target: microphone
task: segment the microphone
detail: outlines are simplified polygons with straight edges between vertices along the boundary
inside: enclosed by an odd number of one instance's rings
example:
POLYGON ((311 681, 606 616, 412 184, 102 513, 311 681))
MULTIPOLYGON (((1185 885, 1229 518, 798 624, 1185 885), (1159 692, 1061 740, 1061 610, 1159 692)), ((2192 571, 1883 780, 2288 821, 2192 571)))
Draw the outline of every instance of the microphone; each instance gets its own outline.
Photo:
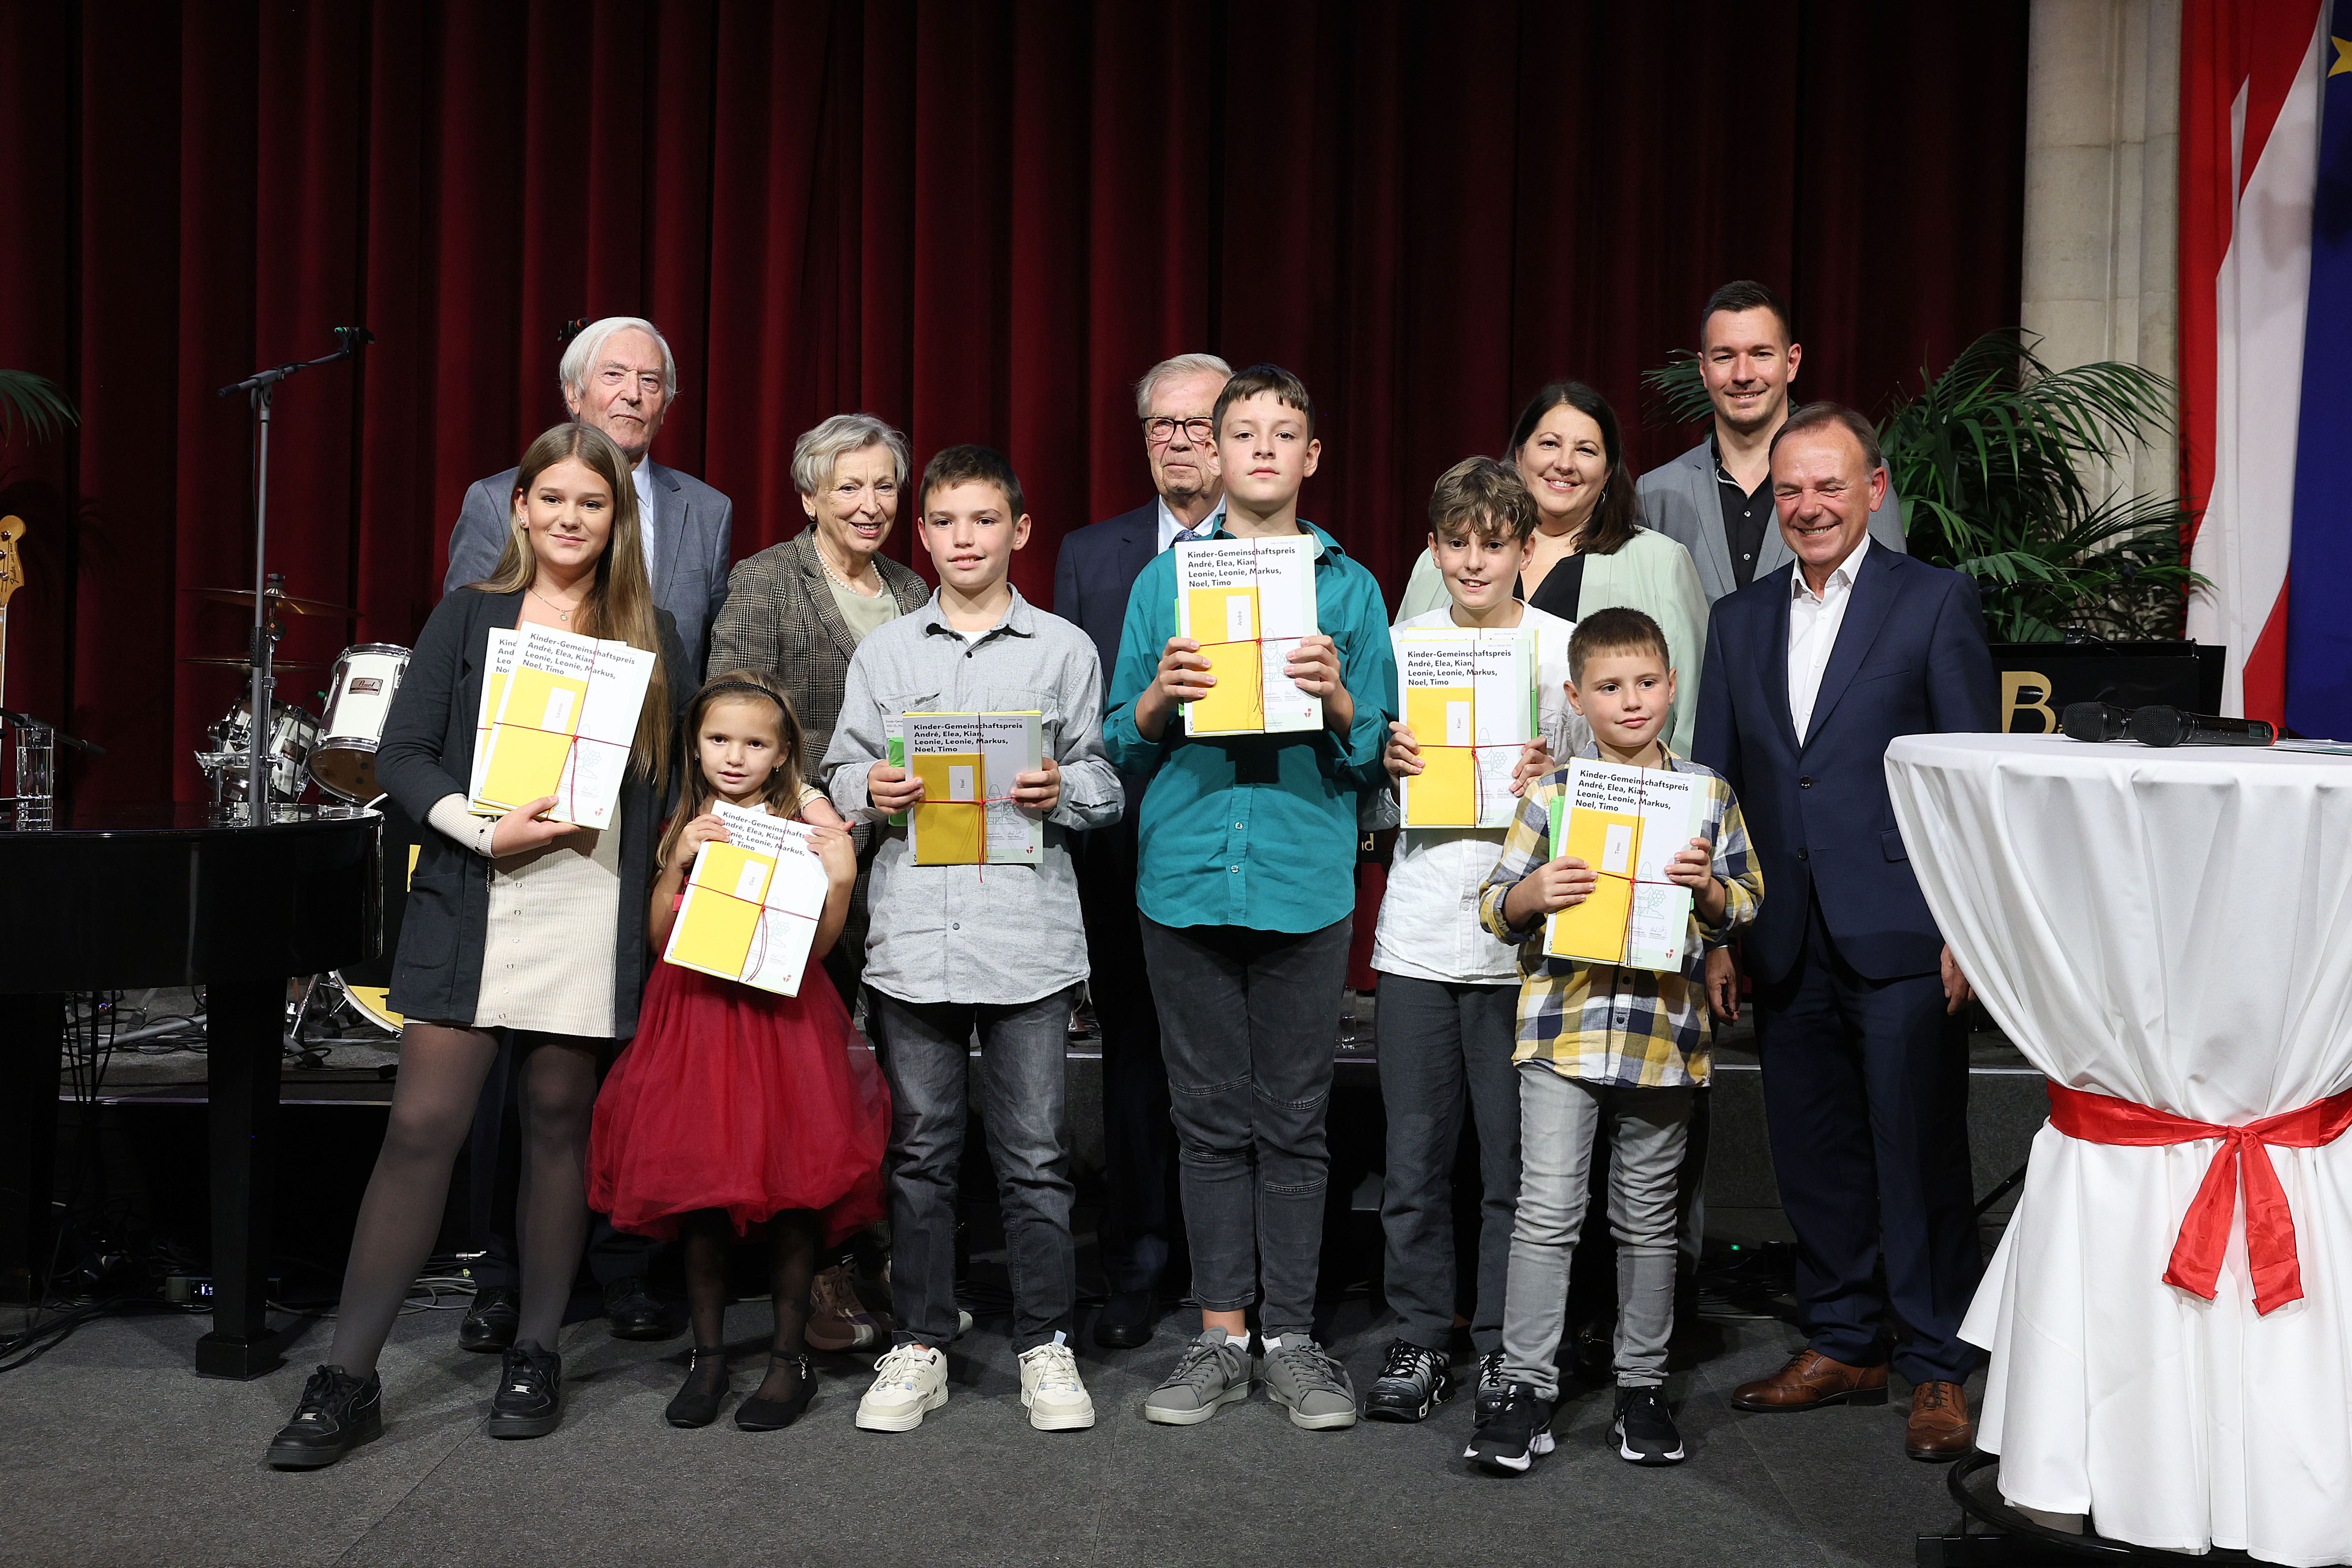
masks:
POLYGON ((2104 742, 2125 738, 2128 731, 2126 726, 2131 716, 2128 710, 2103 701, 2082 701, 2067 705, 2062 713, 2061 729, 2070 738, 2087 742, 2104 742))
POLYGON ((335 327, 332 331, 341 350, 346 353, 355 353, 360 347, 375 342, 375 334, 362 326, 335 327))
POLYGON ((2183 745, 2270 746, 2276 739, 2275 728, 2268 721, 2197 714, 2165 705, 2150 705, 2133 710, 2126 722, 2125 732, 2132 739, 2150 746, 2166 747, 2183 745))

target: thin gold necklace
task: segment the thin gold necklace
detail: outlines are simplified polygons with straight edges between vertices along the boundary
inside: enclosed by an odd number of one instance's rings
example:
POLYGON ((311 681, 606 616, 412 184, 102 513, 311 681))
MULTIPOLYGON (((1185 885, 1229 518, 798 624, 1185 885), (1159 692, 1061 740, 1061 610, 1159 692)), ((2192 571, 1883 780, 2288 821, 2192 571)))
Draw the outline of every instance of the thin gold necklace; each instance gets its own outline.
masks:
POLYGON ((529 585, 529 591, 558 614, 561 620, 568 623, 574 610, 580 607, 579 604, 575 604, 572 610, 563 609, 559 603, 547 597, 533 585, 529 585))

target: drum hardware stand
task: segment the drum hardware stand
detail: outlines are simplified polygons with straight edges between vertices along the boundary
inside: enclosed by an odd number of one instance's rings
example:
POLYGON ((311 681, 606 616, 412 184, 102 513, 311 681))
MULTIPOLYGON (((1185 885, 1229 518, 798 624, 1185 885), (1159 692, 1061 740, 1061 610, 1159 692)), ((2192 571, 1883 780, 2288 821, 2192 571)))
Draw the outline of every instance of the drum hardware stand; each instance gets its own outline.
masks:
POLYGON ((374 335, 362 327, 334 328, 340 347, 333 353, 310 361, 284 363, 218 389, 215 395, 247 393, 257 426, 254 489, 256 541, 254 622, 249 639, 251 728, 247 740, 247 822, 255 826, 267 825, 274 815, 267 761, 271 741, 274 684, 270 660, 274 650, 266 561, 268 452, 273 397, 277 384, 302 370, 353 357, 374 335))

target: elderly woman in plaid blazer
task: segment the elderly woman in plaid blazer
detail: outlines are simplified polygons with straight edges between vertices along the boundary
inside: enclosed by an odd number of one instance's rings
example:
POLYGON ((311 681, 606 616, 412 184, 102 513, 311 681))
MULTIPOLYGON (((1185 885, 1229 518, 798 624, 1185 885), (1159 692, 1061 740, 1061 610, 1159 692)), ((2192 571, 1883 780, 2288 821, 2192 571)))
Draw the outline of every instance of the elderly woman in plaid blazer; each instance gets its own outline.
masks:
MULTIPOLYGON (((839 716, 847 666, 858 644, 879 625, 929 603, 931 589, 913 570, 881 555, 911 475, 907 437, 879 419, 863 413, 833 416, 798 438, 793 462, 793 478, 810 526, 796 537, 761 551, 733 567, 726 602, 712 629, 709 672, 748 668, 770 672, 781 681, 803 726, 805 746, 803 766, 812 773, 824 755, 839 716)), ((825 963, 845 1003, 855 1004, 867 928, 865 860, 871 852, 871 833, 860 829, 861 869, 847 923, 825 963)))

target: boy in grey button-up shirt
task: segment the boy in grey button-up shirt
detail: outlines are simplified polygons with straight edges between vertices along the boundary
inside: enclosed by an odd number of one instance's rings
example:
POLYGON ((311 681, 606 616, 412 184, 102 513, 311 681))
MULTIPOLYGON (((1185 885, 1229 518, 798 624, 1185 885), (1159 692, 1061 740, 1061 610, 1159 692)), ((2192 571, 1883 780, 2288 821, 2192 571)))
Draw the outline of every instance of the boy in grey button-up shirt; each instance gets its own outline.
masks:
POLYGON ((1032 1426, 1046 1429, 1091 1426, 1095 1414, 1069 1350, 1076 1291, 1064 1068, 1068 1017, 1088 959, 1066 832, 1117 821, 1123 792, 1101 746, 1101 666, 1092 642, 1073 625, 1029 605, 1008 582, 1009 560, 1029 535, 1018 479, 1002 456, 982 447, 957 447, 936 455, 923 475, 916 534, 940 571, 940 586, 929 605, 869 634, 849 664, 840 719, 822 766, 828 793, 844 816, 881 824, 921 797, 920 783, 887 761, 886 722, 909 711, 1039 711, 1045 765, 1018 776, 1011 799, 1045 826, 1039 864, 916 866, 905 827, 887 827, 873 865, 865 982, 871 994, 870 1022, 894 1099, 890 1157, 894 1304, 903 1325, 857 1410, 859 1427, 908 1431, 947 1399, 945 1346, 957 1333, 952 1261, 957 1173, 967 1112, 968 1044, 976 1030, 982 1042, 981 1105, 996 1168, 1015 1289, 1013 1342, 1032 1426))

